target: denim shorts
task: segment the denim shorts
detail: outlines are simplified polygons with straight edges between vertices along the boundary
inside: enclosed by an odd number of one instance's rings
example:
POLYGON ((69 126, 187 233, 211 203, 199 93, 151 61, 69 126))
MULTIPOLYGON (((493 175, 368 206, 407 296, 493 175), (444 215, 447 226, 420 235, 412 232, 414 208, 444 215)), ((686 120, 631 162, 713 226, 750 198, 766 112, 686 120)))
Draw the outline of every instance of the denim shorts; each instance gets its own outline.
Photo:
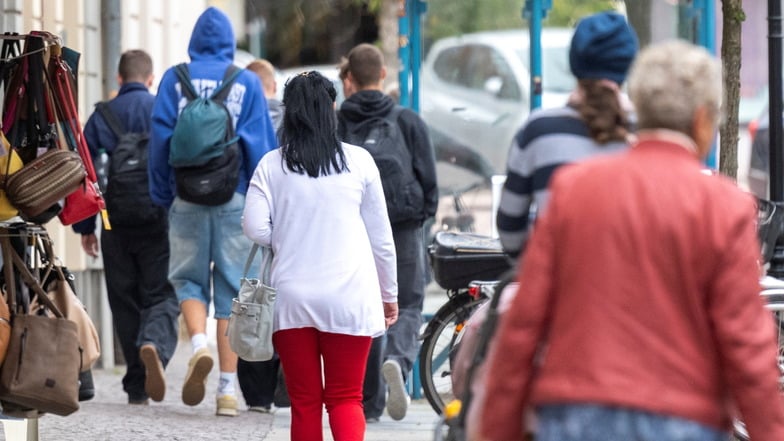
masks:
POLYGON ((537 441, 625 441, 629 440, 644 441, 729 441, 729 433, 712 428, 690 420, 628 408, 584 404, 571 404, 567 405, 550 405, 542 406, 537 409, 537 441))
POLYGON ((242 272, 252 244, 242 231, 241 218, 244 206, 245 196, 236 192, 230 201, 220 206, 208 206, 193 204, 176 197, 169 212, 169 232, 170 246, 169 279, 175 289, 179 303, 191 299, 199 300, 209 307, 211 300, 214 307, 214 319, 224 319, 230 316, 232 299, 237 295, 242 272))

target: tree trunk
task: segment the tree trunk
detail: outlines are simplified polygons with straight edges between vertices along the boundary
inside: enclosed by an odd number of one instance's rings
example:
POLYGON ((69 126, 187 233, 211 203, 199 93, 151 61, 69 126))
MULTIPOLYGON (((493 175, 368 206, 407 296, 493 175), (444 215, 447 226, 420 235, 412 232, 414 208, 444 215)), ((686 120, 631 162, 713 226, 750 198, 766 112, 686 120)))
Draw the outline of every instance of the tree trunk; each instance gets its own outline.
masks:
POLYGON ((651 41, 651 0, 626 0, 625 3, 627 15, 629 22, 637 34, 641 48, 647 46, 651 41))
POLYGON ((398 80, 398 73, 400 69, 400 62, 398 54, 399 43, 398 34, 399 27, 398 22, 401 0, 383 0, 378 16, 379 40, 381 45, 381 49, 384 55, 387 71, 386 85, 395 84, 398 80))
POLYGON ((742 22, 746 19, 742 7, 742 0, 722 0, 723 29, 721 47, 721 56, 725 75, 724 82, 725 86, 724 97, 724 113, 727 119, 720 129, 720 140, 719 169, 720 173, 737 180, 738 159, 737 155, 738 135, 738 119, 740 91, 741 43, 741 32, 742 22))

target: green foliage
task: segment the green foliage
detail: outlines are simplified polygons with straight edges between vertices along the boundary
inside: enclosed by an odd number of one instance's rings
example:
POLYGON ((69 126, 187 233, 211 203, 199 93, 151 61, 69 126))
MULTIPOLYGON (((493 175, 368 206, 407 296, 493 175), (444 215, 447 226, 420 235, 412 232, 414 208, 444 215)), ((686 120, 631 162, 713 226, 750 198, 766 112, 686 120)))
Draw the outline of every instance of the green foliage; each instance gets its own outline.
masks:
POLYGON ((622 1, 614 0, 593 0, 589 1, 579 0, 553 0, 553 8, 549 13, 547 19, 543 24, 551 26, 560 26, 571 27, 576 24, 580 17, 602 11, 611 10, 615 10, 622 1))
MULTIPOLYGON (((527 27, 528 23, 522 17, 522 10, 526 0, 427 0, 427 15, 424 29, 426 41, 430 41, 447 36, 486 30, 505 29, 527 27)), ((543 23, 546 26, 571 26, 582 16, 603 10, 614 9, 619 5, 619 0, 552 0, 553 6, 543 23)))

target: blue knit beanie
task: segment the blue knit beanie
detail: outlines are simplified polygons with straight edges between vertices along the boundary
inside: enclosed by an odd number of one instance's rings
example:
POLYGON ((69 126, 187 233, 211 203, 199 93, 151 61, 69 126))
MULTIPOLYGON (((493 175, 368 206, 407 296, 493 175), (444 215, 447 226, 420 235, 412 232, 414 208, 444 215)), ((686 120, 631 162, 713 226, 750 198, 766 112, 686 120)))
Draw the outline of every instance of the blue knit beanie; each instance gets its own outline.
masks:
POLYGON ((624 82, 628 70, 638 50, 638 40, 634 31, 629 25, 623 15, 613 12, 602 12, 581 19, 577 25, 571 41, 569 58, 572 73, 579 79, 608 79, 620 84, 624 82))

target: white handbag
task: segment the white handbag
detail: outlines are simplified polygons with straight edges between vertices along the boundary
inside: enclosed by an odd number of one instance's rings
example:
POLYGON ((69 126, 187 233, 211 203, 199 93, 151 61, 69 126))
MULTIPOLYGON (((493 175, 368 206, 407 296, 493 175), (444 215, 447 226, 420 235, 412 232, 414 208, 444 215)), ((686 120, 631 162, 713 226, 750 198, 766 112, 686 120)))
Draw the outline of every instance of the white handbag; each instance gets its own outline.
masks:
POLYGON ((272 342, 274 305, 276 297, 276 289, 270 286, 270 272, 273 255, 272 249, 268 247, 262 247, 262 261, 261 280, 247 277, 250 266, 256 253, 259 248, 259 244, 254 244, 247 260, 238 295, 233 301, 227 331, 230 347, 241 359, 248 361, 266 361, 272 359, 275 350, 272 342))

